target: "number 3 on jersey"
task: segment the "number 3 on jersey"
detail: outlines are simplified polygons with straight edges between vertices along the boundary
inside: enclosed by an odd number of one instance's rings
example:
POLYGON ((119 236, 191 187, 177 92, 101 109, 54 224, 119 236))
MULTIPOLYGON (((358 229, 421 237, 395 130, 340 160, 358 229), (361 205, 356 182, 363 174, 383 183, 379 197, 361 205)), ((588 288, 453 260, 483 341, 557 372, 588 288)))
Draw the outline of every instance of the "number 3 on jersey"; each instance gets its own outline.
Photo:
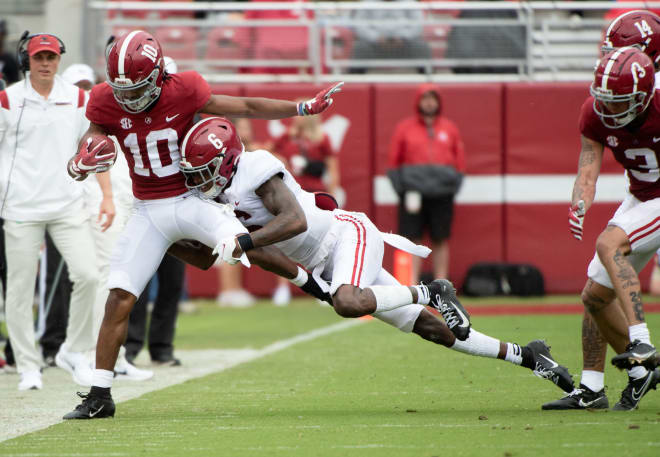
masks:
POLYGON ((631 160, 636 160, 637 157, 641 157, 644 159, 644 163, 639 165, 642 170, 637 170, 629 169, 630 173, 638 180, 646 182, 656 182, 660 175, 659 165, 656 153, 654 150, 647 148, 632 148, 624 151, 625 157, 631 160))
POLYGON ((145 138, 148 161, 144 162, 138 141, 138 137, 136 133, 130 133, 124 140, 124 146, 130 150, 134 160, 134 165, 133 170, 137 175, 144 176, 149 176, 151 171, 158 177, 164 177, 173 175, 179 172, 179 167, 180 157, 178 145, 178 136, 177 131, 171 128, 166 129, 150 131, 145 138), (163 159, 167 160, 168 155, 172 163, 163 166, 163 159))

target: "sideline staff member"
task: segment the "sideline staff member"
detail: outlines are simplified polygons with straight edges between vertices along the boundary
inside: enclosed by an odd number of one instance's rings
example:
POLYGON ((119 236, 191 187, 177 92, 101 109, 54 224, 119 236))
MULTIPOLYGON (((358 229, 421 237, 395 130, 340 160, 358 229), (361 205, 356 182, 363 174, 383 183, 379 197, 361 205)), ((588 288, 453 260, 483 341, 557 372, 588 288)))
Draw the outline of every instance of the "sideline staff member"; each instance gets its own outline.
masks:
POLYGON ((66 170, 66 162, 76 152, 78 143, 89 124, 85 117, 86 93, 82 90, 65 82, 56 74, 65 45, 56 37, 47 33, 30 36, 26 33, 19 44, 18 65, 27 76, 22 83, 15 84, 0 93, 0 217, 5 220, 4 226, 7 266, 6 319, 20 376, 19 390, 40 389, 42 385, 40 369, 41 359, 35 345, 32 309, 39 251, 47 231, 67 263, 73 285, 66 339, 56 358, 57 365, 72 373, 75 381, 81 384, 91 383, 91 368, 83 353, 94 348, 92 304, 94 300, 98 283, 93 241, 83 213, 82 187, 74 185, 66 170))

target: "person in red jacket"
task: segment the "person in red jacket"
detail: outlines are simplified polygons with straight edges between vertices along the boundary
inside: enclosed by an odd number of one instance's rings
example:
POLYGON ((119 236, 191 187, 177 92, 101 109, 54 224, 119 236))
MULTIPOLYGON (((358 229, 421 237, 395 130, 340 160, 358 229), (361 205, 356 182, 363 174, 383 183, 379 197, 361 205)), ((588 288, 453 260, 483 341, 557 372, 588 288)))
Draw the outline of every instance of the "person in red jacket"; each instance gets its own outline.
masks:
MULTIPOLYGON (((397 125, 390 143, 389 156, 389 168, 402 171, 407 167, 420 169, 424 168, 428 171, 441 168, 458 178, 458 185, 465 169, 464 146, 458 129, 452 121, 442 116, 442 99, 437 86, 430 84, 421 84, 418 89, 415 99, 415 115, 400 121, 397 125), (430 164, 444 167, 422 167, 430 164)), ((399 233, 416 242, 420 242, 425 228, 429 227, 433 248, 433 277, 448 278, 449 256, 449 247, 448 243, 453 215, 454 197, 457 188, 442 195, 437 195, 436 191, 440 186, 432 186, 428 189, 406 187, 397 189, 400 197, 399 214, 399 233)), ((418 283, 421 263, 419 259, 413 259, 413 281, 418 283)))

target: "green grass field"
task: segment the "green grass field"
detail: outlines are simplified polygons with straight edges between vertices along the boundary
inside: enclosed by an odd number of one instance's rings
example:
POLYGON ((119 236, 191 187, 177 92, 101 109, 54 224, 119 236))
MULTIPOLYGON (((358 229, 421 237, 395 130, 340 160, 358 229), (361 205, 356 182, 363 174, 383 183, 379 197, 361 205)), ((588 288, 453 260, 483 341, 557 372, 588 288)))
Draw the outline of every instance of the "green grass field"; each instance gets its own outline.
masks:
MULTIPOLYGON (((186 382, 118 405, 115 419, 60 423, 43 430, 0 443, 0 456, 287 456, 427 456, 600 456, 660 456, 660 392, 650 391, 637 412, 542 412, 540 405, 563 395, 552 383, 534 377, 530 371, 501 361, 467 356, 404 334, 375 320, 300 344, 228 370, 186 382)), ((265 302, 248 310, 226 310, 205 303, 197 314, 180 316, 176 345, 180 349, 264 347, 271 343, 341 321, 331 309, 307 300, 297 300, 289 308, 276 308, 265 302)), ((473 327, 494 337, 523 344, 535 338, 546 338, 555 357, 575 374, 580 374, 580 315, 533 315, 529 316, 475 316, 473 327)), ((614 404, 626 382, 625 374, 609 367, 606 374, 610 404, 614 404)), ((647 320, 656 340, 660 325, 660 314, 647 314, 647 320)), ((469 306, 491 306, 498 302, 466 300, 469 306)), ((537 301, 575 303, 574 297, 537 301)), ((67 411, 53 411, 59 417, 67 411)))

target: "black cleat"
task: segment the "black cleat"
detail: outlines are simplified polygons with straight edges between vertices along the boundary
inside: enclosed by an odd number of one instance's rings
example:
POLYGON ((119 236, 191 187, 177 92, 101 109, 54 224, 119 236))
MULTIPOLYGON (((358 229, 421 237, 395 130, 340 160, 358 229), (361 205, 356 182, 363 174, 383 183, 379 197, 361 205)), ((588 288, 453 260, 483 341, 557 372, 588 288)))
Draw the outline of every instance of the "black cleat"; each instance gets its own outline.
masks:
POLYGON ((618 411, 631 411, 636 409, 643 396, 651 389, 655 390, 657 385, 660 380, 660 369, 656 369, 648 372, 646 376, 636 379, 629 378, 628 384, 621 394, 621 398, 614 406, 611 410, 618 411))
POLYGON ((464 341, 468 338, 470 330, 470 325, 469 314, 461 304, 456 296, 456 291, 453 285, 449 280, 443 279, 436 279, 427 286, 430 294, 430 305, 441 313, 447 325, 457 339, 464 341))
POLYGON ((635 367, 633 366, 641 365, 645 367, 649 370, 654 370, 660 363, 660 356, 652 345, 647 343, 643 343, 639 340, 635 340, 627 346, 624 352, 613 357, 611 361, 612 365, 620 369, 629 369, 635 367))
POLYGON ((579 387, 560 399, 542 405, 542 410, 590 410, 605 409, 609 408, 609 403, 605 392, 605 388, 596 393, 581 383, 579 387))
POLYGON ((77 392, 77 395, 83 399, 82 403, 76 407, 73 411, 62 417, 66 420, 73 419, 92 419, 110 417, 114 417, 115 409, 114 401, 110 398, 103 398, 89 394, 85 394, 81 392, 77 392))
POLYGON ((566 392, 572 392, 574 389, 574 383, 571 375, 567 368, 558 364, 553 358, 550 353, 550 347, 542 340, 535 340, 525 345, 532 353, 534 366, 532 370, 535 375, 541 378, 549 380, 566 392))

